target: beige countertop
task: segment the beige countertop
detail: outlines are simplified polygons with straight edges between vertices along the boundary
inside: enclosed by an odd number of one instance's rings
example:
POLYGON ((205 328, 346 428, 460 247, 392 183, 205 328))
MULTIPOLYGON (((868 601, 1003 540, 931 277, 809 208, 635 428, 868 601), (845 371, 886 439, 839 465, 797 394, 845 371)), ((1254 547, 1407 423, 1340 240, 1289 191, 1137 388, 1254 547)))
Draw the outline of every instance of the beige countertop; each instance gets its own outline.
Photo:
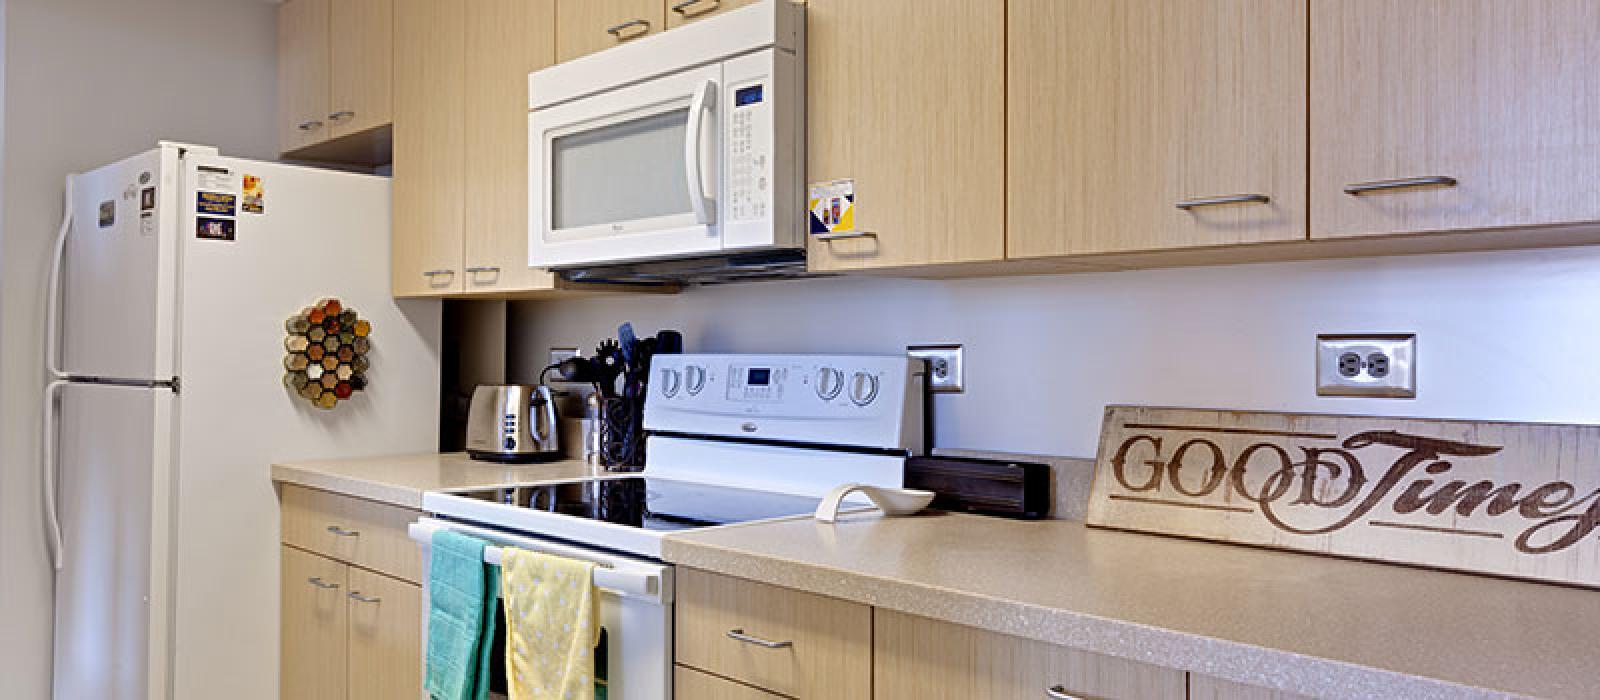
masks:
POLYGON ((1600 666, 1592 654, 1600 628, 1600 593, 1571 588, 1091 528, 1065 520, 1027 522, 944 514, 895 519, 864 512, 843 517, 835 526, 804 519, 726 527, 667 536, 663 557, 674 563, 1087 650, 1310 695, 1345 698, 1592 697, 1600 690, 1600 666))
POLYGON ((414 454, 361 458, 285 462, 272 465, 272 477, 275 481, 342 493, 353 496, 413 508, 421 508, 423 491, 486 487, 506 484, 579 478, 593 474, 595 469, 580 460, 565 460, 540 464, 510 465, 473 460, 462 453, 414 454))

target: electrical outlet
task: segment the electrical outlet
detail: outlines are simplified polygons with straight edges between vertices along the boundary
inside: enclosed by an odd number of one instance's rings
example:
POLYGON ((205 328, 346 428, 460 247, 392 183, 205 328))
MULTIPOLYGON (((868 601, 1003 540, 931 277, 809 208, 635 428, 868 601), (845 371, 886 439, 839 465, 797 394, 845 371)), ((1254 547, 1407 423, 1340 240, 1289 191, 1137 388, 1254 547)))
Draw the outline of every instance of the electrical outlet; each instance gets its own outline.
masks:
POLYGON ((551 348, 549 351, 549 365, 555 365, 579 355, 578 348, 551 348))
POLYGON ((1324 396, 1416 398, 1416 334, 1370 334, 1366 335, 1318 335, 1317 340, 1317 395, 1324 396))
POLYGON ((926 345, 908 346, 907 353, 911 358, 924 360, 928 366, 927 386, 930 391, 937 393, 964 393, 963 346, 954 343, 944 345, 926 345))

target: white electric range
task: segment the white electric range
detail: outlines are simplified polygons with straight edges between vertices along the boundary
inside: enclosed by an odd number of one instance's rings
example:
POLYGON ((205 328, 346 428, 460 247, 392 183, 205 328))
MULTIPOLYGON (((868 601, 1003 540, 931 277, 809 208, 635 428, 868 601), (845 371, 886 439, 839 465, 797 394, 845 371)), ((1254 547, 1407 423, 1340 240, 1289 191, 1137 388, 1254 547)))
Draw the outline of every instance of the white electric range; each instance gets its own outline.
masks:
MULTIPOLYGON (((517 547, 595 561, 603 632, 595 678, 605 680, 607 700, 650 700, 671 698, 672 567, 660 560, 662 540, 668 533, 811 514, 827 491, 844 482, 899 488, 908 456, 923 454, 926 429, 923 363, 901 356, 833 355, 727 355, 687 354, 655 356, 645 405, 646 465, 642 472, 424 494, 423 508, 431 515, 411 525, 411 534, 425 550, 435 530, 445 528, 484 538, 499 547, 517 547)), ((486 558, 495 560, 499 550, 491 548, 486 558)))

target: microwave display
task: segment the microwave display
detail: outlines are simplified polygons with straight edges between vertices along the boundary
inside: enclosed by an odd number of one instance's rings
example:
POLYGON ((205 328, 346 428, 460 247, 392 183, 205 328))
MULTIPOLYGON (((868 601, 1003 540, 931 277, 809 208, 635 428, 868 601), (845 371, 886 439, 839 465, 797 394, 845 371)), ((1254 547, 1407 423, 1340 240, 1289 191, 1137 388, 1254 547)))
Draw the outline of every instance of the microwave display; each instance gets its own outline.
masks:
POLYGON ((742 88, 735 91, 735 106, 742 107, 760 103, 763 99, 763 86, 758 84, 753 86, 742 88))
POLYGON ((753 368, 748 371, 746 384, 752 386, 767 386, 770 382, 771 374, 771 370, 767 368, 753 368))

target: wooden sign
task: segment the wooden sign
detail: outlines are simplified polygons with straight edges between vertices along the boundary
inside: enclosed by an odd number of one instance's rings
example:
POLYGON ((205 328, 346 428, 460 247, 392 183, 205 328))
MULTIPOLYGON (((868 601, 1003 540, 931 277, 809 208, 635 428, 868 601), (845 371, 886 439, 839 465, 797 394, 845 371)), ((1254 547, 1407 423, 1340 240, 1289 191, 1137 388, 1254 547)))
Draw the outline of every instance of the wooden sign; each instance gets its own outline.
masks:
POLYGON ((1088 517, 1089 525, 1600 587, 1600 426, 1484 422, 1115 406, 1106 411, 1088 517))

